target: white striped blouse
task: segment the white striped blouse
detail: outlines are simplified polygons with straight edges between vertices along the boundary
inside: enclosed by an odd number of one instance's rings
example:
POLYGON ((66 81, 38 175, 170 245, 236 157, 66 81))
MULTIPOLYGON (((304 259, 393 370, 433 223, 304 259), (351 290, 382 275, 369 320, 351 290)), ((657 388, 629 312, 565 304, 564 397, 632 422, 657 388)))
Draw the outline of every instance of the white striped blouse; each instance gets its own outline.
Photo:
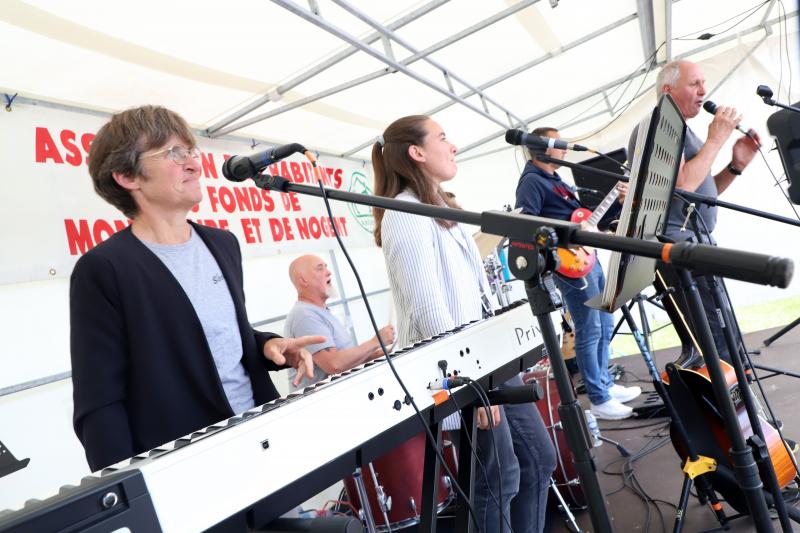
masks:
MULTIPOLYGON (((396 347, 401 348, 482 317, 481 293, 491 295, 476 244, 463 225, 459 224, 447 229, 426 217, 387 210, 382 222, 382 247, 398 318, 396 347)), ((398 200, 420 202, 413 194, 407 190, 396 196, 398 200)))

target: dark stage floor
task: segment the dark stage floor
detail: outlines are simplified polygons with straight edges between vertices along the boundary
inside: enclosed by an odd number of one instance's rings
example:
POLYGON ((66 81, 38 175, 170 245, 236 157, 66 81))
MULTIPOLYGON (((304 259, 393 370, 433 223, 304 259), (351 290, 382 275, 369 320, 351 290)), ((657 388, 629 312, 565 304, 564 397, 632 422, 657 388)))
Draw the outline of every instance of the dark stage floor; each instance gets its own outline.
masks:
MULTIPOLYGON (((603 436, 616 440, 635 456, 641 451, 661 445, 657 449, 632 463, 626 461, 612 444, 606 443, 594 449, 600 484, 606 496, 615 531, 621 532, 644 531, 658 532, 672 531, 675 513, 683 479, 678 457, 668 437, 665 418, 648 420, 634 419, 618 422, 599 421, 603 436), (634 481, 651 499, 662 501, 658 505, 659 513, 654 503, 647 504, 633 491, 634 481), (628 472, 627 481, 620 474, 625 468, 628 472)), ((776 341, 768 348, 763 347, 763 341, 778 329, 746 335, 746 342, 749 350, 760 349, 762 354, 752 356, 753 363, 800 373, 800 326, 776 341)), ((800 440, 800 426, 796 415, 800 399, 800 380, 791 377, 776 376, 761 381, 777 418, 783 421, 785 438, 800 440)), ((719 525, 711 511, 692 496, 684 522, 684 532, 696 532, 711 529, 719 525)), ((622 381, 640 385, 646 390, 653 389, 642 358, 638 355, 613 360, 624 365, 627 372, 622 381)), ((565 526, 563 512, 550 511, 547 532, 571 531, 565 526)), ((677 358, 678 349, 655 352, 656 366, 662 371, 665 364, 677 358)), ((748 516, 730 522, 732 532, 750 532, 756 530, 748 516)), ((582 530, 592 531, 588 510, 576 511, 576 518, 582 530)), ((730 517, 736 514, 726 503, 725 511, 730 517)), ((781 531, 777 520, 772 523, 776 531, 781 531)), ((766 376, 768 372, 757 370, 760 377, 766 376)), ((580 400, 588 406, 587 398, 581 395, 580 400)), ((799 532, 800 524, 794 524, 799 532)))

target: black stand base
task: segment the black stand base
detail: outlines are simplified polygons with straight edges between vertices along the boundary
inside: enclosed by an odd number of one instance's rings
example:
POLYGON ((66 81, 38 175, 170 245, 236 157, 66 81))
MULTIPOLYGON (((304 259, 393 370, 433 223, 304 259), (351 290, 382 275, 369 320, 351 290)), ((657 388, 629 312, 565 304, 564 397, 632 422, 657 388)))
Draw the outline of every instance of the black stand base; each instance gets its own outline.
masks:
POLYGON ((765 348, 769 346, 774 342, 799 324, 800 324, 800 317, 799 317, 793 321, 777 332, 768 338, 763 341, 765 348))

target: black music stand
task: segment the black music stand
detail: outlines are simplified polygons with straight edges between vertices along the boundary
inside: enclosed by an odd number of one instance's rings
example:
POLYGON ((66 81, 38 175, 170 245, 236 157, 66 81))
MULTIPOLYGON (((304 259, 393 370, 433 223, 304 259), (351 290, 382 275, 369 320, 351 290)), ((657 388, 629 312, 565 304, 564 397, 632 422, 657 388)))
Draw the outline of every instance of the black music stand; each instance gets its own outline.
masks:
MULTIPOLYGON (((681 114, 670 97, 663 97, 649 117, 641 121, 629 181, 629 190, 624 203, 616 235, 636 238, 656 242, 668 218, 668 211, 675 186, 685 133, 685 123, 681 114)), ((607 280, 604 293, 586 303, 590 306, 609 312, 614 312, 630 300, 634 299, 644 288, 652 284, 656 263, 655 259, 614 252, 609 262, 607 280)))
MULTIPOLYGON (((800 109, 800 101, 793 106, 781 106, 785 108, 770 116, 767 122, 767 126, 770 134, 775 137, 779 155, 787 178, 789 182, 788 193, 792 202, 800 205, 800 109)), ((768 338, 764 340, 764 346, 768 346, 781 337, 800 323, 800 316, 789 324, 768 338)), ((775 101, 771 101, 771 105, 776 105, 775 101)), ((765 102, 769 103, 765 98, 765 102)))
POLYGON ((574 183, 579 189, 581 202, 593 211, 614 186, 615 182, 604 175, 599 175, 594 171, 599 170, 618 174, 623 178, 622 166, 627 160, 627 148, 621 148, 608 152, 602 156, 596 156, 579 162, 579 166, 571 167, 574 183))
MULTIPOLYGON (((682 155, 686 126, 682 114, 669 96, 664 94, 651 115, 640 123, 631 170, 631 179, 617 234, 651 241, 660 239, 668 218, 682 155)), ((679 268, 679 274, 688 288, 687 295, 692 314, 696 319, 700 344, 705 357, 717 405, 728 436, 732 445, 731 456, 737 481, 758 531, 771 531, 772 527, 758 469, 753 459, 753 452, 744 439, 733 403, 726 388, 724 374, 704 310, 691 276, 687 270, 679 268)), ((627 254, 614 253, 611 257, 607 282, 603 294, 586 304, 610 312, 622 307, 645 287, 653 282, 656 260, 638 257, 627 254)), ((748 387, 740 363, 736 369, 740 389, 748 387)), ((785 529, 788 518, 781 501, 776 506, 785 529)), ((688 490, 685 484, 681 497, 681 505, 685 505, 688 490)), ((630 325, 632 318, 626 307, 623 312, 630 325)), ((685 460, 694 462, 698 455, 693 452, 685 460)), ((647 362, 649 353, 645 346, 640 346, 647 362)), ((673 401, 678 400, 677 391, 670 390, 673 401)), ((656 389, 662 392, 658 379, 654 378, 656 389)), ((661 393, 666 405, 670 397, 661 393)), ((747 390, 741 394, 747 403, 747 390)), ((779 489, 775 499, 781 499, 779 489)), ((771 470, 770 462, 765 469, 771 470)))
POLYGON ((21 460, 17 460, 11 451, 0 442, 0 478, 22 469, 29 465, 30 459, 26 458, 21 460))

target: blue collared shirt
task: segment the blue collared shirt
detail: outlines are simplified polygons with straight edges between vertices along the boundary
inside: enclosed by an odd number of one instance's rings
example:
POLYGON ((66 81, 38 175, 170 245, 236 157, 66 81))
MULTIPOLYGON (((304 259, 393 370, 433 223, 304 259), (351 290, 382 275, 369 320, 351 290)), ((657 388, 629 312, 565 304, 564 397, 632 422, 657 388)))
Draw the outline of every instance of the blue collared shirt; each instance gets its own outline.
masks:
MULTIPOLYGON (((516 208, 521 208, 524 214, 569 221, 574 210, 585 206, 577 198, 575 188, 571 185, 563 181, 557 173, 550 174, 528 161, 518 183, 516 193, 516 208)), ((614 215, 619 213, 618 203, 607 212, 602 221, 612 220, 614 215)))

